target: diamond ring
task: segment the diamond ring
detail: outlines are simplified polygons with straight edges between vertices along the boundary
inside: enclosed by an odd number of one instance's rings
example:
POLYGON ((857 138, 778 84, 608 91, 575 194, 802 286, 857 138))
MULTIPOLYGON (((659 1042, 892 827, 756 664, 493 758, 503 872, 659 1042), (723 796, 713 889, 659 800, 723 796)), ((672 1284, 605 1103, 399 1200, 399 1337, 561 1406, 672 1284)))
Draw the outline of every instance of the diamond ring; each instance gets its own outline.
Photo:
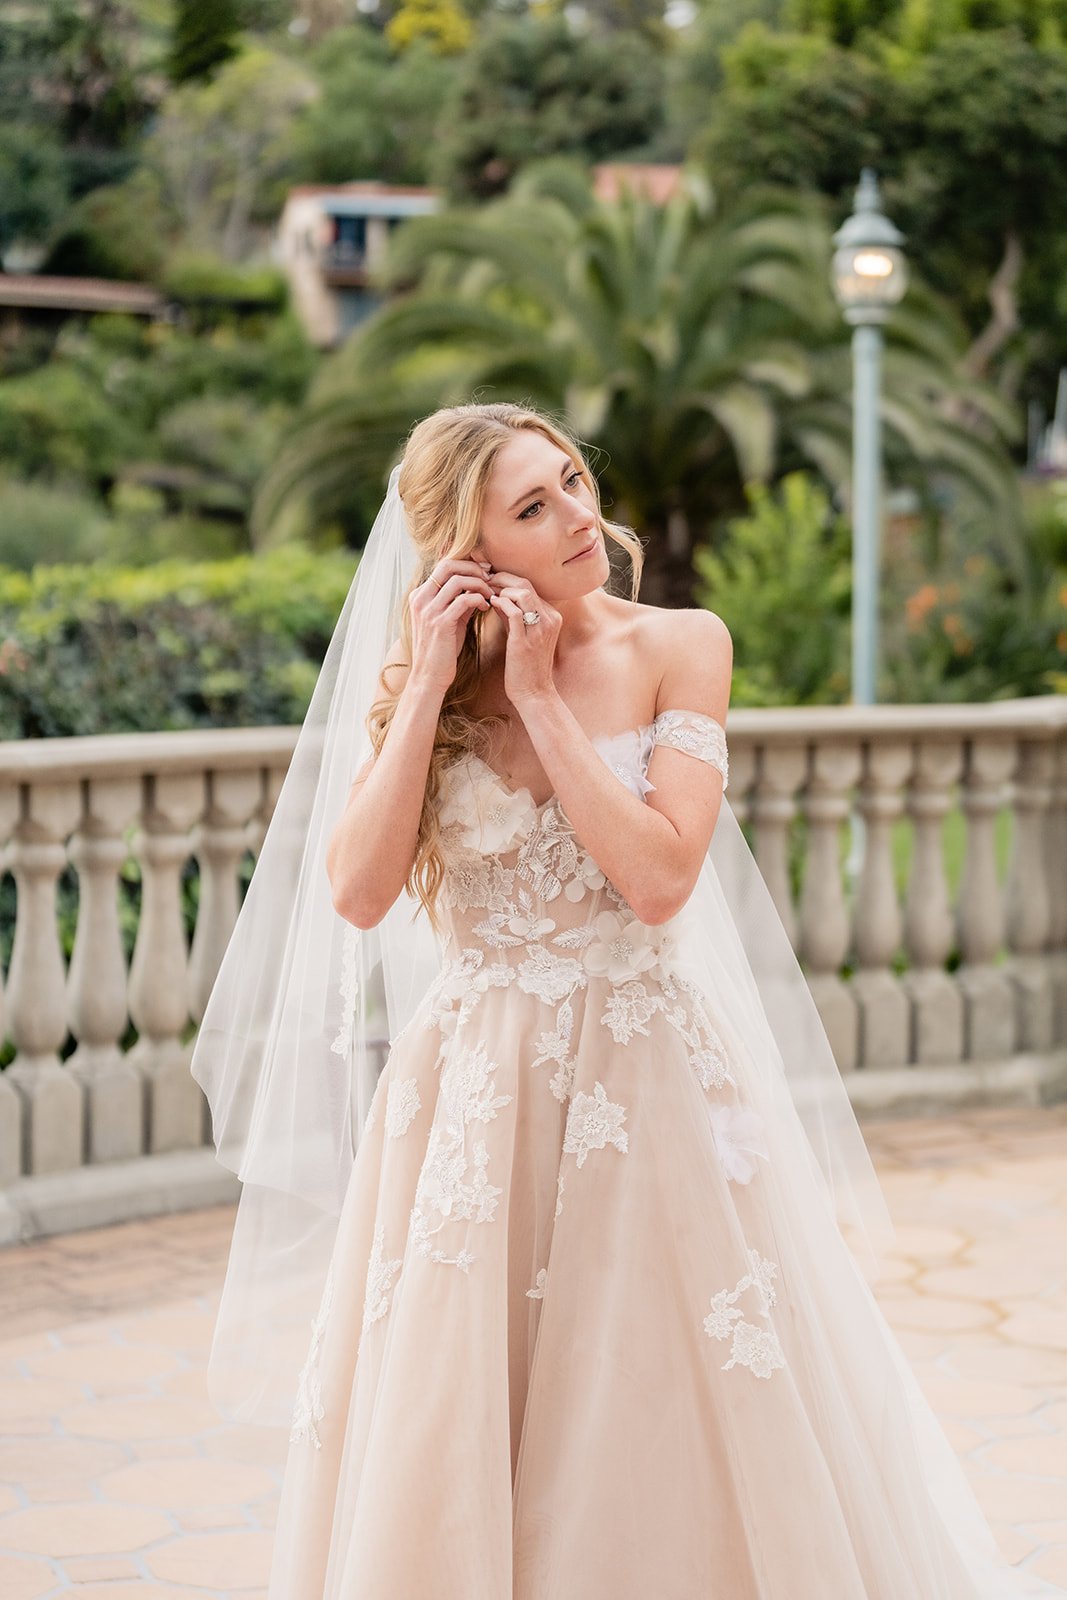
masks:
POLYGON ((540 618, 540 613, 536 610, 527 610, 522 613, 522 620, 524 624, 528 626, 537 623, 540 618))

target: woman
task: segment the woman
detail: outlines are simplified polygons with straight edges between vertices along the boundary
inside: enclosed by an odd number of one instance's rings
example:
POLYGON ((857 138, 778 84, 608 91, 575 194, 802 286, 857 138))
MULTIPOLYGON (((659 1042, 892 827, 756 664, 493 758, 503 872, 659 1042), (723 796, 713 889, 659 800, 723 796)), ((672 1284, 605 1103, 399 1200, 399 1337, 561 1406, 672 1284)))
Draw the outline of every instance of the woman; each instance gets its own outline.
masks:
MULTIPOLYGON (((517 405, 470 405, 439 410, 412 430, 396 482, 416 563, 366 726, 371 746, 329 831, 325 862, 333 913, 345 924, 344 1020, 333 1049, 360 1045, 365 950, 405 900, 435 933, 436 971, 406 1008, 363 1108, 338 1215, 326 1229, 325 1280, 295 1394, 269 1600, 989 1600, 1061 1592, 1008 1569, 835 1221, 835 1175, 865 1175, 833 1072, 837 1124, 812 1114, 817 1059, 832 1061, 801 979, 756 987, 734 923, 756 903, 751 882, 728 902, 710 864, 712 842, 729 822, 725 726, 733 656, 727 627, 708 611, 667 612, 636 602, 641 552, 633 534, 602 517, 595 483, 574 441, 550 419, 517 405), (608 593, 609 547, 632 557, 634 599, 608 593)), ((244 1150, 246 1194, 309 1188, 247 1152, 282 1101, 263 1095, 235 1138, 212 1069, 201 1064, 221 1152, 244 1150)), ((781 933, 762 903, 747 945, 755 963, 781 933)), ((250 1274, 232 1261, 226 1293, 251 1323, 250 1274)), ((334 1115, 289 1092, 291 1131, 334 1115)), ((381 936, 395 983, 408 944, 381 936)), ((350 703, 341 666, 331 714, 350 703)), ((303 960, 302 1005, 316 974, 303 960)))

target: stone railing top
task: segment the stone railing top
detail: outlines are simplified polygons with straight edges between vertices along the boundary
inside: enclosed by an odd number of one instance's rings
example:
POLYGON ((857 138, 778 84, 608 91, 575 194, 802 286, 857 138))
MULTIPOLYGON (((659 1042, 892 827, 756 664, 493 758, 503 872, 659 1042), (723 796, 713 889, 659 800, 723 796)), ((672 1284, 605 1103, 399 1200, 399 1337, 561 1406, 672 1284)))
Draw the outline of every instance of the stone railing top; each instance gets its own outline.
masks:
MULTIPOLYGON (((278 767, 289 763, 300 731, 299 725, 120 733, 0 742, 0 782, 67 781, 92 772, 114 777, 133 776, 145 772, 170 773, 247 768, 252 761, 278 767)), ((795 743, 798 739, 834 743, 945 735, 1019 735, 1054 737, 1067 729, 1067 696, 1048 695, 974 704, 943 704, 745 708, 728 712, 728 733, 749 742, 795 743)))

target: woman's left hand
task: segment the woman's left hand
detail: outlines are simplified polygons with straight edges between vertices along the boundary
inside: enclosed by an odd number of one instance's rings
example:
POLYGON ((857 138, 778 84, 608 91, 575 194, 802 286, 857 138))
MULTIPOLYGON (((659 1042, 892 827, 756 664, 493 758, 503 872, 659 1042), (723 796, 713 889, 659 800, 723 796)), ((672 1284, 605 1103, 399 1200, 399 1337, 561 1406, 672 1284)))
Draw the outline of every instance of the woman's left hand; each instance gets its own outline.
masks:
POLYGON ((509 572, 492 571, 487 574, 487 581, 497 592, 490 597, 491 606, 507 627, 504 688, 508 699, 518 707, 526 700, 535 699, 554 690, 554 655, 562 623, 562 615, 540 597, 528 579, 509 572), (540 620, 528 625, 522 621, 523 611, 538 611, 540 620))

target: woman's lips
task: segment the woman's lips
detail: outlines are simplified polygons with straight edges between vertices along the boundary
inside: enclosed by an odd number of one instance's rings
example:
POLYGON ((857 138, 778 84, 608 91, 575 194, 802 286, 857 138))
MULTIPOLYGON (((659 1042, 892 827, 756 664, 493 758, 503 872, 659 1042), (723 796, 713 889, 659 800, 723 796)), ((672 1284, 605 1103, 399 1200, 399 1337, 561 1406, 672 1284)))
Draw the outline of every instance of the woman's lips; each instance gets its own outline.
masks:
POLYGON ((584 556, 592 553, 597 547, 597 541, 594 539, 585 549, 577 553, 572 557, 567 559, 564 564, 570 564, 573 560, 580 559, 584 556))

